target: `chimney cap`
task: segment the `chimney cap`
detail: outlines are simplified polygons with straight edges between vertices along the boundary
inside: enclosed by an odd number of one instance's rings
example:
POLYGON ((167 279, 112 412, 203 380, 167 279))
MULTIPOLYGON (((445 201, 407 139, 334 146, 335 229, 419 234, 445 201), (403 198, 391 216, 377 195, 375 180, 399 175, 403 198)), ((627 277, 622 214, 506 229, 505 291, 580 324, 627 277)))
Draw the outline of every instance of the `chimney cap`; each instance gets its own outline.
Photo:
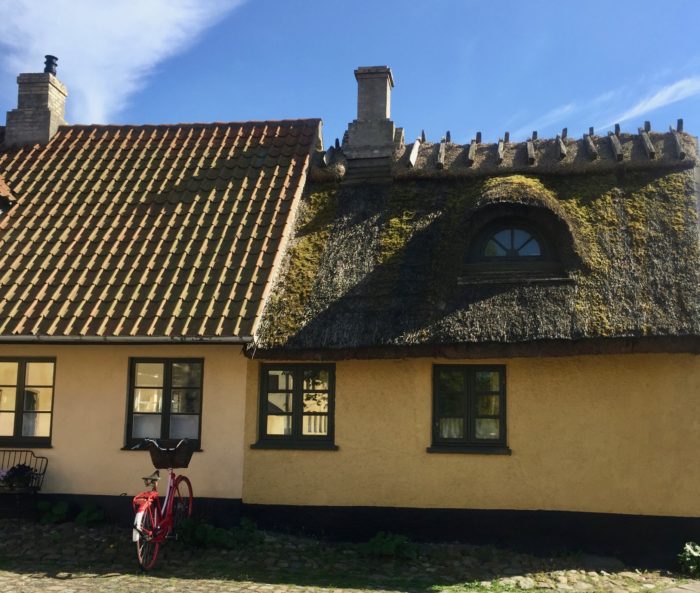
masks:
POLYGON ((45 55, 45 62, 44 73, 53 74, 55 77, 57 70, 57 65, 58 57, 51 55, 45 55))
POLYGON ((355 77, 358 81, 362 79, 373 78, 388 77, 388 79, 392 88, 394 87, 394 82, 392 73, 390 68, 385 65, 381 66, 374 66, 358 67, 354 72, 355 77))

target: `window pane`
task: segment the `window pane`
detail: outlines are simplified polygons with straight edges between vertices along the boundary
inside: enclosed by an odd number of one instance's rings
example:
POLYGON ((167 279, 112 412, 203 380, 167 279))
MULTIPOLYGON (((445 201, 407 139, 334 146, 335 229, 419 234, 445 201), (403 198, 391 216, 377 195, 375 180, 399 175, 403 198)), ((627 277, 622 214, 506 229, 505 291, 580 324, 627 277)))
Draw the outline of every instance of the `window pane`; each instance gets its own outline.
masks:
POLYGON ((505 256, 506 252, 501 245, 492 240, 489 240, 484 250, 484 255, 490 257, 501 256, 505 256))
POLYGON ((134 396, 134 411, 136 412, 161 413, 162 395, 162 389, 150 389, 136 388, 134 396))
POLYGON ((267 435, 291 435, 292 431, 292 420, 291 416, 281 416, 269 415, 267 418, 267 435))
POLYGON ((461 418, 441 418, 439 425, 439 433, 441 438, 449 439, 464 438, 464 420, 461 418))
POLYGON ((0 436, 13 436, 14 430, 15 413, 3 412, 0 415, 0 436))
POLYGON ((202 373, 202 367, 201 363, 174 362, 172 365, 172 385, 175 387, 198 387, 201 385, 202 373))
POLYGON ((171 413, 199 414, 200 410, 200 390, 196 389, 174 389, 171 394, 171 413))
POLYGON ((438 373, 438 389, 440 394, 455 393, 463 393, 465 390, 464 373, 460 370, 450 370, 440 369, 438 373))
POLYGON ((328 417, 325 415, 320 415, 306 416, 303 417, 303 435, 315 435, 322 436, 328 434, 328 417))
POLYGON ((504 230, 497 232, 493 237, 498 243, 507 249, 512 249, 513 247, 511 233, 511 229, 504 229, 504 230))
POLYGON ((14 362, 0 362, 0 384, 5 385, 17 385, 18 363, 14 362))
POLYGON ((528 232, 521 229, 514 229, 514 248, 519 251, 524 245, 527 242, 532 238, 532 235, 528 232))
POLYGON ((163 387, 164 369, 164 365, 161 363, 136 363, 136 370, 135 385, 139 387, 163 387))
POLYGON ((439 416, 459 416, 464 414, 464 407, 465 395, 458 393, 456 394, 440 394, 438 401, 439 416))
POLYGON ((10 387, 2 387, 0 390, 0 410, 13 411, 15 410, 16 400, 16 388, 10 387))
POLYGON ((170 438, 177 439, 187 438, 196 439, 199 437, 199 415, 172 415, 170 421, 170 438))
POLYGON ((147 414, 149 415, 134 414, 133 421, 132 434, 133 438, 160 438, 161 428, 161 418, 160 414, 147 414))
POLYGON ((269 414, 282 413, 291 413, 292 411, 293 397, 291 393, 269 393, 267 397, 268 399, 268 408, 267 410, 269 414))
POLYGON ((328 390, 329 374, 327 370, 321 369, 311 369, 307 370, 304 370, 304 376, 303 389, 308 391, 321 390, 328 390))
POLYGON ((22 436, 33 437, 50 437, 50 427, 51 415, 48 413, 30 413, 32 412, 23 414, 22 431, 22 436))
POLYGON ((53 377, 54 363, 50 362, 29 362, 26 366, 26 384, 32 386, 53 386, 53 377))
POLYGON ((481 395, 477 397, 477 415, 498 415, 500 407, 499 403, 500 401, 500 396, 496 395, 481 395))
POLYGON ((522 247, 517 253, 521 256, 541 256, 541 249, 539 244, 536 239, 533 239, 522 247))
POLYGON ((293 377, 292 372, 280 370, 270 370, 268 373, 268 391, 274 391, 293 390, 293 377))
POLYGON ((51 410, 53 388, 40 388, 35 387, 25 389, 24 402, 24 411, 43 411, 50 412, 51 410))
POLYGON ((328 413, 328 393, 304 393, 303 398, 304 412, 309 412, 328 413))
POLYGON ((476 373, 476 390, 480 392, 500 391, 500 377, 498 372, 492 371, 480 371, 476 373))
POLYGON ((498 419, 476 419, 476 425, 475 436, 479 439, 498 439, 500 434, 499 421, 498 419))

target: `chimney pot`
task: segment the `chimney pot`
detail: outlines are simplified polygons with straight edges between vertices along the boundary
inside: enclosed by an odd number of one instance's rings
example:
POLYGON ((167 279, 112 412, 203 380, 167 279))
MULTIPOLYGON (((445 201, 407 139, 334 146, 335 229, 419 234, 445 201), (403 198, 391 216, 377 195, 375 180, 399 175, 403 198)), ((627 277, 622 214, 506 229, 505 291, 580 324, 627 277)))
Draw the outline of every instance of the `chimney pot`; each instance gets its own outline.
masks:
POLYGON ((44 73, 51 74, 55 76, 57 72, 57 67, 58 57, 51 55, 45 55, 45 62, 44 73))

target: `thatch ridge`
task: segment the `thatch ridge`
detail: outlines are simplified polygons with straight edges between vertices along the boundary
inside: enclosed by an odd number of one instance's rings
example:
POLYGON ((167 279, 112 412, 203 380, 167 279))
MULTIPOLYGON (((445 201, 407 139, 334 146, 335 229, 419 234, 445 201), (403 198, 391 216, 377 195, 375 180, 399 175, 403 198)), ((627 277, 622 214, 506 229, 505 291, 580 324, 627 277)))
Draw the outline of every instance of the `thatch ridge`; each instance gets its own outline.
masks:
MULTIPOLYGON (((589 152, 586 139, 560 138, 540 139, 532 141, 535 159, 534 163, 529 162, 526 142, 503 142, 503 161, 499 160, 498 143, 481 143, 475 146, 473 162, 469 160, 470 144, 444 143, 444 163, 438 164, 438 155, 441 143, 422 142, 419 147, 416 163, 411 164, 409 160, 412 144, 397 146, 390 172, 393 179, 446 178, 468 178, 499 175, 527 174, 563 175, 601 173, 619 170, 686 169, 694 167, 698 161, 697 138, 683 132, 670 131, 665 133, 649 132, 648 136, 655 151, 653 159, 647 154, 640 134, 621 133, 617 136, 622 150, 622 160, 618 161, 611 147, 609 136, 589 136, 597 152, 594 159, 589 152), (560 150, 560 142, 566 147, 566 155, 562 156, 560 150), (683 155, 679 154, 679 145, 683 155)), ((314 166, 310 172, 310 179, 317 181, 328 181, 344 179, 348 163, 341 149, 330 148, 317 153, 314 166)))

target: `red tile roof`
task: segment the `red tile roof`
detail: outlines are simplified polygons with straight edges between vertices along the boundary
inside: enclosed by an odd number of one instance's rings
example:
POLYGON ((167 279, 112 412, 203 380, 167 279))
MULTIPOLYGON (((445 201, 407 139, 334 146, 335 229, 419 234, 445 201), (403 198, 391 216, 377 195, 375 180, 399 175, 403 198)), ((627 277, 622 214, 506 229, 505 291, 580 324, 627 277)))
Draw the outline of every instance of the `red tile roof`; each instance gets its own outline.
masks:
POLYGON ((247 338, 253 335, 258 316, 287 235, 287 230, 304 184, 310 157, 320 133, 320 120, 171 125, 165 126, 63 126, 48 145, 0 151, 0 172, 17 202, 0 220, 0 336, 103 338, 247 338))
POLYGON ((3 177, 0 174, 0 198, 8 199, 12 200, 13 198, 8 186, 7 185, 4 181, 3 177))

